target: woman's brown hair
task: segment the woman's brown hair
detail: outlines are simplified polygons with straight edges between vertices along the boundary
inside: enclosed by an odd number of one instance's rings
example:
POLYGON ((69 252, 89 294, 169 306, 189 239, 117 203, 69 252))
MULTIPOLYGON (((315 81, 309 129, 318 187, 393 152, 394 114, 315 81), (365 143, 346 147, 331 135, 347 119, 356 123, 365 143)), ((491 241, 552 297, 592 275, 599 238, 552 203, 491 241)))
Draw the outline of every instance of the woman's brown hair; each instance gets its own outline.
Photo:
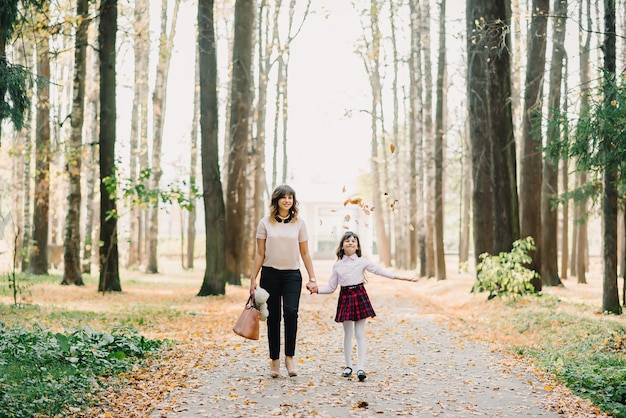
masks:
POLYGON ((270 222, 282 222, 287 223, 291 221, 296 221, 298 217, 298 202, 296 198, 296 194, 294 189, 288 185, 278 185, 274 190, 272 194, 270 205, 270 222), (289 210, 289 217, 284 221, 278 216, 279 212, 278 201, 288 195, 292 196, 293 200, 293 204, 289 210))

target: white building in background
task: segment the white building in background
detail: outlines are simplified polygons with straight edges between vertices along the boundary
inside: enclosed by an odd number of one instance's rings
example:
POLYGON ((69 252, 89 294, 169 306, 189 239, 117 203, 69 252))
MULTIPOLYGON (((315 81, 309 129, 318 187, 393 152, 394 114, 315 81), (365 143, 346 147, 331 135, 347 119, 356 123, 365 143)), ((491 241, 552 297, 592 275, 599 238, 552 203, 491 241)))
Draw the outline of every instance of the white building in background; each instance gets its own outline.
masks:
POLYGON ((299 202, 300 215, 306 223, 309 234, 309 247, 314 259, 335 259, 339 241, 345 232, 349 230, 359 234, 363 255, 372 260, 378 259, 373 253, 374 245, 373 220, 371 215, 367 213, 367 207, 356 204, 346 202, 350 199, 354 199, 360 197, 348 191, 336 190, 334 185, 309 183, 303 186, 293 185, 299 202))

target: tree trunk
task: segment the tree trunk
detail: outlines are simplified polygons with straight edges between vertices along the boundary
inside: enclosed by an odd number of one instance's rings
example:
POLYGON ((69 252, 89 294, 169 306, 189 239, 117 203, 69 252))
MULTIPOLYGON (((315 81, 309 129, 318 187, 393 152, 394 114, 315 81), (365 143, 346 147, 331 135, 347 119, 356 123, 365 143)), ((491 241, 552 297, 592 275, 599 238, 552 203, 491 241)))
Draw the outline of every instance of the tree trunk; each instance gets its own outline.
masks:
MULTIPOLYGON (((134 61, 135 65, 134 78, 134 90, 133 105, 131 117, 130 152, 129 172, 134 182, 143 182, 141 175, 143 153, 147 151, 147 107, 149 88, 148 84, 149 76, 150 36, 149 30, 150 18, 150 9, 148 0, 135 0, 133 29, 134 33, 134 61)), ((143 221, 145 210, 139 205, 134 205, 130 208, 129 235, 129 245, 127 263, 128 268, 134 268, 139 266, 142 260, 143 236, 143 221)))
MULTIPOLYGON (((579 10, 579 22, 583 23, 583 16, 586 15, 585 24, 585 30, 579 31, 579 65, 581 77, 580 108, 579 112, 583 117, 589 110, 589 100, 591 76, 590 67, 590 53, 592 30, 591 5, 591 0, 587 0, 586 5, 586 13, 583 13, 583 3, 581 2, 579 10)), ((587 202, 585 197, 575 203, 575 214, 574 221, 576 224, 576 252, 572 258, 573 273, 577 278, 577 282, 581 284, 587 283, 586 279, 588 250, 587 211, 587 202)), ((583 171, 576 174, 577 180, 577 187, 580 187, 587 182, 587 173, 583 171)))
POLYGON ((411 248, 410 257, 411 268, 417 268, 418 264, 420 268, 420 277, 424 277, 426 272, 424 263, 418 262, 421 252, 421 240, 423 220, 423 171, 422 144, 423 134, 422 111, 423 107, 421 96, 422 92, 421 45, 420 23, 421 9, 418 1, 409 2, 410 9, 411 31, 411 50, 409 71, 410 75, 410 97, 409 116, 410 126, 409 130, 410 144, 409 148, 410 180, 410 226, 410 244, 411 248))
POLYGON ((214 23, 214 0, 198 1, 198 38, 199 60, 200 92, 201 159, 202 163, 203 195, 206 238, 205 258, 206 266, 202 286, 197 296, 218 295, 225 294, 227 271, 225 261, 225 210, 220 173, 218 143, 218 117, 217 68, 214 23))
POLYGON ((492 254, 510 250, 512 243, 519 235, 517 203, 515 148, 514 144, 510 96, 510 65, 508 52, 509 38, 507 26, 505 1, 471 0, 466 3, 468 63, 468 102, 472 151, 473 207, 475 260, 478 265, 481 253, 492 254))
POLYGON ((440 4, 439 31, 439 42, 437 88, 435 144, 434 151, 435 176, 434 187, 435 194, 434 199, 434 220, 435 262, 437 280, 442 280, 446 279, 446 273, 444 241, 444 197, 443 186, 444 182, 443 177, 445 134, 447 130, 447 84, 445 40, 446 32, 445 25, 446 9, 446 0, 441 0, 440 4))
POLYGON ((399 5, 393 0, 389 0, 390 14, 390 27, 391 33, 393 76, 391 89, 393 97, 392 141, 396 144, 392 163, 394 174, 389 178, 390 190, 395 190, 395 198, 391 205, 392 213, 391 222, 393 233, 394 258, 396 262, 395 267, 403 269, 410 269, 409 260, 409 254, 410 246, 405 245, 408 239, 406 218, 408 206, 402 196, 408 196, 409 192, 406 186, 408 175, 405 169, 407 165, 406 155, 408 142, 406 136, 400 134, 399 75, 401 64, 396 29, 396 17, 399 5))
POLYGON ((469 132, 469 119, 466 117, 465 130, 465 135, 462 135, 463 141, 462 171, 463 175, 461 198, 461 205, 459 251, 459 268, 469 261, 470 220, 472 205, 472 178, 471 155, 469 132))
MULTIPOLYGON (((604 267, 602 311, 614 314, 622 314, 620 302, 617 281, 617 228, 618 194, 616 183, 618 172, 617 164, 610 159, 616 144, 607 129, 601 144, 602 150, 607 158, 603 181, 603 251, 604 267)), ((615 84, 616 66, 616 11, 615 0, 604 0, 604 41, 603 45, 605 77, 604 102, 605 107, 610 107, 615 97, 615 92, 613 88, 615 84)))
POLYGON ((47 252, 49 229, 50 170, 51 147, 50 132, 50 91, 49 87, 50 73, 49 37, 48 29, 49 21, 49 5, 47 1, 40 15, 42 19, 40 23, 42 28, 37 46, 37 75, 40 80, 38 90, 36 126, 36 143, 35 156, 36 166, 35 170, 33 226, 32 235, 33 242, 30 253, 29 264, 29 273, 34 274, 48 274, 47 252))
POLYGON ((247 175, 249 140, 253 82, 251 75, 253 50, 252 37, 254 26, 256 3, 251 0, 236 0, 235 11, 234 36, 232 66, 232 99, 230 111, 230 142, 226 204, 226 227, 229 232, 226 237, 226 262, 227 268, 230 273, 229 282, 235 285, 239 285, 244 269, 244 264, 241 259, 241 254, 245 254, 244 232, 246 207, 247 175))
POLYGON ((103 0, 100 7, 99 40, 100 66, 100 103, 99 154, 100 168, 100 247, 99 251, 100 259, 100 274, 98 290, 102 292, 111 291, 122 291, 119 273, 119 257, 117 237, 117 217, 115 187, 112 191, 107 188, 107 183, 116 178, 115 161, 116 129, 116 48, 117 14, 117 0, 103 0))
MULTIPOLYGON (((16 152, 22 155, 22 158, 15 158, 16 165, 15 170, 15 184, 22 184, 18 188, 18 197, 14 199, 15 207, 14 211, 15 215, 12 220, 17 229, 17 238, 14 250, 20 265, 22 272, 28 272, 28 251, 30 247, 31 237, 31 226, 32 218, 31 214, 32 194, 32 172, 31 174, 33 148, 32 141, 32 114, 27 114, 29 119, 22 130, 17 136, 18 140, 16 152)), ((27 68, 32 68, 33 64, 32 60, 34 43, 29 37, 23 40, 23 53, 20 64, 27 68)), ((0 40, 0 47, 2 43, 0 40)))
POLYGON ((369 38, 365 34, 367 50, 362 51, 362 58, 369 77, 371 91, 372 95, 370 112, 371 140, 370 152, 371 158, 370 162, 373 200, 372 207, 376 210, 372 211, 377 240, 377 250, 381 265, 389 266, 391 261, 390 248, 390 242, 386 231, 382 198, 381 197, 381 178, 379 160, 379 141, 378 122, 380 117, 382 96, 382 89, 380 77, 380 48, 381 36, 378 22, 380 7, 379 0, 371 0, 369 14, 370 21, 368 30, 371 31, 369 38))
MULTIPOLYGON (((174 6, 168 35, 167 30, 167 18, 168 0, 162 0, 161 13, 161 26, 159 52, 153 100, 153 134, 151 168, 150 188, 153 192, 159 190, 162 173, 161 164, 161 154, 166 108, 166 97, 169 71, 171 60, 171 52, 173 48, 173 41, 175 34, 180 0, 174 0, 174 6)), ((159 199, 154 199, 148 213, 147 240, 147 258, 146 273, 153 274, 158 273, 158 255, 159 211, 158 207, 159 199)))
POLYGON ((68 206, 65 223, 64 248, 64 276, 61 284, 84 285, 81 273, 80 250, 80 227, 82 194, 81 193, 81 178, 83 141, 82 134, 84 116, 85 100, 86 54, 88 42, 88 29, 90 22, 88 0, 78 0, 76 11, 78 23, 76 32, 74 65, 73 96, 71 123, 71 135, 66 169, 69 179, 69 187, 67 199, 68 206))
MULTIPOLYGON (((561 248, 561 280, 567 280, 570 261, 569 255, 570 247, 570 204, 568 198, 563 202, 562 217, 561 248)), ((561 169, 562 192, 566 195, 569 191, 569 159, 566 155, 562 160, 561 169)), ((561 94, 563 98, 563 111, 565 115, 569 112, 567 93, 569 91, 567 77, 563 77, 563 88, 561 94)), ((568 60, 565 55, 564 62, 565 67, 563 72, 567 75, 569 73, 568 66, 568 60)), ((564 127, 563 138, 569 138, 569 130, 567 124, 564 127)))
MULTIPOLYGON (((523 118, 522 147, 520 179, 521 233, 522 237, 530 236, 534 239, 536 250, 530 253, 532 260, 527 267, 541 274, 542 237, 541 210, 542 165, 542 136, 541 131, 543 91, 543 78, 545 70, 545 60, 547 21, 549 10, 549 0, 533 0, 532 7, 531 23, 528 38, 527 62, 533 64, 527 66, 525 85, 523 118)), ((533 284, 536 290, 540 291, 542 287, 541 279, 534 279, 533 284)))
MULTIPOLYGON (((548 286, 557 286, 562 284, 558 273, 558 247, 557 243, 558 227, 558 211, 556 203, 558 196, 558 162, 553 162, 551 158, 545 157, 543 163, 541 201, 541 214, 542 224, 541 231, 542 253, 540 257, 541 261, 541 270, 542 284, 548 286)), ((563 61, 565 57, 564 43, 566 30, 567 6, 567 0, 554 0, 554 15, 552 19, 553 36, 552 57, 550 63, 550 74, 548 100, 548 126, 547 130, 546 147, 560 138, 561 132, 557 119, 561 108, 561 87, 563 76, 563 61)))
POLYGON ((425 188, 425 225, 424 230, 426 266, 425 277, 435 277, 436 272, 435 259, 434 225, 435 209, 434 210, 435 192, 434 140, 432 109, 432 90, 433 86, 432 75, 432 69, 430 33, 430 2, 426 1, 422 3, 422 29, 421 27, 422 37, 423 75, 424 79, 423 90, 424 98, 423 109, 424 137, 424 170, 426 179, 425 188))
MULTIPOLYGON (((192 119, 191 134, 190 167, 190 186, 196 186, 198 183, 197 179, 198 167, 198 133, 200 109, 200 86, 199 63, 199 50, 197 46, 195 49, 194 94, 194 102, 192 119)), ((186 269, 193 269, 194 265, 194 260, 196 231, 195 227, 196 219, 196 205, 192 209, 188 211, 187 234, 187 239, 186 260, 183 267, 186 269)), ((194 192, 191 190, 189 196, 190 200, 195 202, 194 192)))
POLYGON ((88 100, 90 113, 86 120, 90 121, 86 134, 86 138, 92 138, 92 142, 88 143, 85 162, 87 167, 86 171, 86 186, 84 239, 82 269, 83 273, 90 274, 92 265, 92 259, 95 253, 93 245, 94 241, 94 236, 98 236, 98 232, 93 225, 96 217, 95 198, 95 188, 98 175, 97 170, 99 166, 98 156, 99 154, 99 147, 97 142, 95 142, 95 138, 99 138, 99 97, 98 88, 100 83, 99 78, 99 59, 98 54, 91 50, 90 54, 92 60, 93 76, 87 79, 90 91, 88 100))

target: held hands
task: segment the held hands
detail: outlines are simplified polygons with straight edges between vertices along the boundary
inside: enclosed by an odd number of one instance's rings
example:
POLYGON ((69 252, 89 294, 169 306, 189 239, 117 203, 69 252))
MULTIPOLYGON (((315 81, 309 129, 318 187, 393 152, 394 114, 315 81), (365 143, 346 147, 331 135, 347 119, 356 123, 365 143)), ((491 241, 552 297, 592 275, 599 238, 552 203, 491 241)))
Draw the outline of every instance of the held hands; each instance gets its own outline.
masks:
POLYGON ((318 293, 318 286, 316 282, 311 282, 309 281, 306 285, 307 290, 311 293, 310 294, 318 293))

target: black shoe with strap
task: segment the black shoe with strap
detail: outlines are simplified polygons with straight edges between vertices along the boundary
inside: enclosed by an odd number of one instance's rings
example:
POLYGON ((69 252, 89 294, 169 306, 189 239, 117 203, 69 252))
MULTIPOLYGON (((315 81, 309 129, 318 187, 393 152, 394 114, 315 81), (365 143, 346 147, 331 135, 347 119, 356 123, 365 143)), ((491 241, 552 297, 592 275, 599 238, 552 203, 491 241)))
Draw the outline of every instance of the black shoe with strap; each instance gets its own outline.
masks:
POLYGON ((358 376, 359 381, 362 381, 361 382, 365 380, 367 376, 363 370, 359 370, 357 373, 357 378, 358 376))
POLYGON ((351 367, 346 367, 343 372, 341 376, 344 377, 350 377, 352 375, 352 371, 353 371, 351 367))

